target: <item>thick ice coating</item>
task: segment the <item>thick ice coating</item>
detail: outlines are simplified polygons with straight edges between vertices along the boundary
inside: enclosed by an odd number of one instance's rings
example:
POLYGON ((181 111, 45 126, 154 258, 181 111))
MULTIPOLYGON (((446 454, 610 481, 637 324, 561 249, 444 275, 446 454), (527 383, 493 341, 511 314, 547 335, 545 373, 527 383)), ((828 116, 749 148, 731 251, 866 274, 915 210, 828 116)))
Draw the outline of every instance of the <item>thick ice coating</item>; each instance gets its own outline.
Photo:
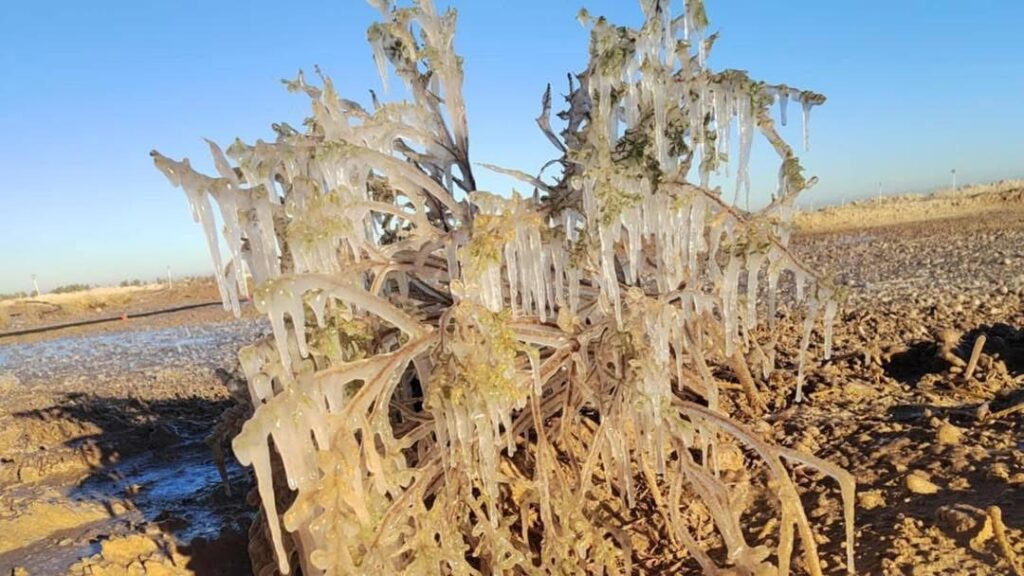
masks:
POLYGON ((570 79, 557 133, 551 121, 551 89, 546 90, 537 124, 559 154, 537 174, 471 162, 461 59, 454 50, 455 14, 422 0, 406 5, 371 0, 384 17, 367 34, 383 83, 398 78, 408 101, 361 103, 342 97, 329 77, 310 84, 301 73, 286 87, 311 99, 312 111, 300 129, 277 123, 272 141, 235 142, 225 150, 210 142, 217 176, 199 175, 189 164, 152 153, 157 167, 184 192, 208 242, 224 304, 237 312, 245 294, 270 321, 274 335, 241 351, 239 357, 256 410, 232 443, 237 459, 253 469, 280 572, 307 574, 631 574, 638 558, 651 567, 659 561, 633 546, 635 529, 657 535, 669 556, 710 574, 788 574, 797 550, 809 574, 822 574, 817 529, 807 519, 789 465, 815 467, 837 481, 846 519, 847 570, 853 573, 853 479, 843 470, 809 455, 774 446, 737 422, 735 410, 754 420, 767 409, 760 393, 775 380, 779 320, 784 309, 801 330, 795 382, 799 401, 810 352, 832 353, 836 292, 787 250, 794 200, 809 184, 792 149, 774 129, 775 102, 784 125, 790 99, 802 106, 806 131, 809 111, 825 99, 811 92, 754 81, 744 72, 706 67, 713 41, 702 1, 640 0, 644 23, 636 30, 580 13, 591 34, 589 67, 570 79), (749 164, 764 143, 780 157, 778 181, 768 204, 753 212, 749 164), (473 171, 483 167, 520 179, 526 193, 479 191, 473 171), (708 184, 733 165, 728 197, 708 184), (776 516, 764 531, 747 525, 755 511, 776 516))

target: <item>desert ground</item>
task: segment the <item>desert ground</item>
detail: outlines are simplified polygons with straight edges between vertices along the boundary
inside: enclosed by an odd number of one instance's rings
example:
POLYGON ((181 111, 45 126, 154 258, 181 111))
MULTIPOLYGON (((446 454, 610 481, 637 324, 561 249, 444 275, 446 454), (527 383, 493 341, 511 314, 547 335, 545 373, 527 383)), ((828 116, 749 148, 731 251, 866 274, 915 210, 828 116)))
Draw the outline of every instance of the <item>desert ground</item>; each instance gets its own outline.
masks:
MULTIPOLYGON (((772 409, 764 422, 748 422, 759 434, 777 443, 806 450, 845 467, 857 478, 857 572, 865 574, 1014 574, 1024 558, 1024 187, 1010 183, 947 194, 869 200, 798 215, 794 251, 848 290, 835 330, 835 350, 831 360, 822 360, 819 335, 812 350, 804 403, 793 403, 797 322, 788 322, 781 341, 782 363, 760 388, 772 409)), ((227 458, 223 478, 209 447, 225 444, 206 440, 224 414, 239 415, 231 390, 237 348, 269 331, 249 305, 238 319, 214 304, 216 289, 210 282, 194 281, 170 288, 153 286, 0 303, 0 373, 0 575, 103 574, 250 574, 249 531, 255 512, 249 472, 227 458), (144 316, 155 309, 194 306, 173 312, 144 316), (113 318, 105 322, 57 328, 61 324, 113 318)), ((814 472, 794 469, 829 573, 843 573, 842 514, 835 485, 814 472)))

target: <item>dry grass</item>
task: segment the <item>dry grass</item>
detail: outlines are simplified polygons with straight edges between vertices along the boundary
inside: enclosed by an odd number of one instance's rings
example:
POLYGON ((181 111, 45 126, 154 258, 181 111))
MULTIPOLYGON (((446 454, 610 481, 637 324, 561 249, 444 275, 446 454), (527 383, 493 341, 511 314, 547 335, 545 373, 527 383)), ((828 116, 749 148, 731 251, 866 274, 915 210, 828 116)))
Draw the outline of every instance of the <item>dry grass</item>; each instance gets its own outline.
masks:
POLYGON ((45 294, 35 297, 30 297, 0 301, 0 330, 11 326, 16 319, 24 321, 36 321, 43 317, 60 317, 106 311, 128 306, 141 294, 150 293, 164 289, 162 284, 151 284, 140 286, 118 287, 99 287, 71 293, 55 294, 45 294))
POLYGON ((809 212, 798 213, 795 226, 803 233, 830 232, 886 226, 958 217, 983 216, 987 214, 1009 210, 1024 211, 1024 180, 1002 180, 994 183, 964 186, 954 191, 948 188, 929 194, 908 194, 861 200, 841 206, 832 206, 809 212))

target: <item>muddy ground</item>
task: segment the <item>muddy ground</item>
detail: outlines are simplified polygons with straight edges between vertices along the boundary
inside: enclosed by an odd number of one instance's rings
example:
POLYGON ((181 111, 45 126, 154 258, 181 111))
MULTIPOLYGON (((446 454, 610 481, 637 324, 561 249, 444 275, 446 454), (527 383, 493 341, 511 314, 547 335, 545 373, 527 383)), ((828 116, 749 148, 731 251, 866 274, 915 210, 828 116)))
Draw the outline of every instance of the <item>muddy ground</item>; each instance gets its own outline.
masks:
MULTIPOLYGON (((244 500, 250 485, 248 474, 229 458, 225 468, 232 491, 229 496, 205 439, 233 402, 223 381, 223 368, 233 368, 237 348, 269 331, 249 308, 238 320, 215 305, 177 312, 10 337, 0 339, 0 576, 21 568, 31 575, 84 574, 186 574, 233 575, 250 573, 246 535, 254 511, 244 500)), ((149 289, 92 294, 57 302, 73 304, 40 314, 38 304, 11 306, 7 310, 28 310, 28 315, 13 314, 16 330, 206 302, 216 298, 216 289, 206 280, 167 289, 149 289), (84 299, 93 306, 79 306, 84 299)))
MULTIPOLYGON (((756 430, 779 443, 807 450, 846 467, 858 481, 857 550, 858 574, 1013 574, 1008 556, 1024 557, 1024 433, 1024 377, 1024 207, 1019 189, 981 197, 887 199, 802 216, 794 250, 849 290, 836 327, 834 356, 826 362, 813 345, 804 403, 793 403, 793 364, 785 362, 762 388, 773 414, 756 430), (1005 529, 991 520, 997 507, 1005 529)), ((253 512, 245 501, 249 473, 228 462, 229 496, 203 439, 232 401, 216 369, 232 367, 235 349, 268 330, 250 309, 238 320, 216 308, 206 308, 0 340, 0 576, 22 566, 29 574, 249 574, 245 535, 253 512)), ((809 516, 820 530, 819 543, 829 573, 842 573, 841 514, 834 485, 817 474, 795 469, 809 516)), ((216 295, 209 285, 143 302, 141 306, 200 300, 216 295)), ((783 337, 782 348, 793 350, 795 329, 783 337)))

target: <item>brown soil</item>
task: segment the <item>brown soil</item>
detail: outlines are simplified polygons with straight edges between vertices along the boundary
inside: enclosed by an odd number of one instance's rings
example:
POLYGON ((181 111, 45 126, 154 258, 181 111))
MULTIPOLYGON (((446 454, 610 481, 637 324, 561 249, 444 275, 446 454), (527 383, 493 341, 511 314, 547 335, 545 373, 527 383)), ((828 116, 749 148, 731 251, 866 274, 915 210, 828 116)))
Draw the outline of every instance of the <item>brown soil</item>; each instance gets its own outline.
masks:
MULTIPOLYGON (((832 360, 821 360, 819 350, 809 375, 810 398, 799 406, 775 390, 776 414, 771 421, 776 442, 804 448, 847 468, 858 481, 857 548, 858 574, 1014 574, 993 532, 986 510, 993 505, 1000 508, 1011 548, 1024 559, 1024 411, 1012 411, 1024 401, 1024 193, 1019 189, 977 197, 966 195, 908 199, 834 209, 800 218, 805 234, 797 240, 797 251, 816 268, 835 275, 837 282, 850 288, 848 301, 836 323, 836 345, 832 360), (967 374, 972 351, 981 336, 985 337, 973 373, 967 374), (830 222, 857 222, 831 230, 830 222)), ((809 478, 812 488, 805 500, 811 518, 839 527, 840 510, 819 496, 834 491, 809 478)), ((837 531, 824 536, 833 544, 842 541, 837 531)), ((829 565, 842 564, 838 548, 829 565)))
MULTIPOLYGON (((783 332, 783 365, 761 388, 773 414, 756 430, 778 443, 807 450, 847 468, 858 480, 856 571, 865 574, 1013 574, 1006 550, 1024 560, 1024 409, 1014 409, 1024 404, 1024 202, 1019 188, 989 193, 889 200, 801 215, 794 250, 848 289, 848 298, 836 323, 834 355, 828 360, 821 359, 821 334, 815 334, 803 404, 794 404, 792 352, 798 339, 795 322, 783 332), (1000 510, 1007 547, 1000 544, 991 508, 1000 510), (971 355, 982 335, 984 339, 972 367, 971 355)), ((158 476, 135 487, 115 478, 135 479, 163 469, 165 460, 181 459, 192 474, 213 469, 201 440, 231 401, 214 369, 230 365, 230 353, 253 334, 217 308, 212 308, 0 341, 0 383, 4 381, 3 349, 126 332, 159 333, 184 326, 196 331, 240 327, 237 340, 214 338, 202 357, 187 356, 187 364, 139 348, 138 356, 158 358, 139 368, 109 368, 99 359, 83 356, 87 373, 76 376, 56 367, 51 375, 24 363, 5 382, 0 411, 0 576, 21 565, 32 574, 249 574, 245 532, 252 514, 243 501, 248 474, 234 466, 230 471, 235 496, 229 498, 216 480, 185 487, 177 505, 155 496, 170 481, 158 476)), ((831 575, 842 573, 842 516, 836 486, 817 473, 794 469, 831 575)), ((169 305, 183 298, 141 300, 138 305, 169 305)), ((196 299, 216 297, 211 285, 191 293, 196 299)))
MULTIPOLYGON (((136 287, 101 288, 66 294, 47 294, 39 297, 0 301, 0 343, 39 341, 53 337, 102 332, 122 332, 128 330, 148 330, 153 328, 222 322, 232 316, 220 303, 219 293, 213 280, 208 278, 195 278, 176 282, 171 289, 164 285, 149 285, 136 287), (12 337, 4 335, 41 328, 46 330, 12 337), (160 311, 174 308, 188 308, 171 314, 159 314, 160 311), (80 322, 88 323, 81 326, 72 326, 80 322), (138 313, 146 316, 135 318, 138 313), (88 322, 110 320, 98 323, 88 322)), ((251 318, 257 315, 252 308, 243 306, 243 317, 251 318)))

